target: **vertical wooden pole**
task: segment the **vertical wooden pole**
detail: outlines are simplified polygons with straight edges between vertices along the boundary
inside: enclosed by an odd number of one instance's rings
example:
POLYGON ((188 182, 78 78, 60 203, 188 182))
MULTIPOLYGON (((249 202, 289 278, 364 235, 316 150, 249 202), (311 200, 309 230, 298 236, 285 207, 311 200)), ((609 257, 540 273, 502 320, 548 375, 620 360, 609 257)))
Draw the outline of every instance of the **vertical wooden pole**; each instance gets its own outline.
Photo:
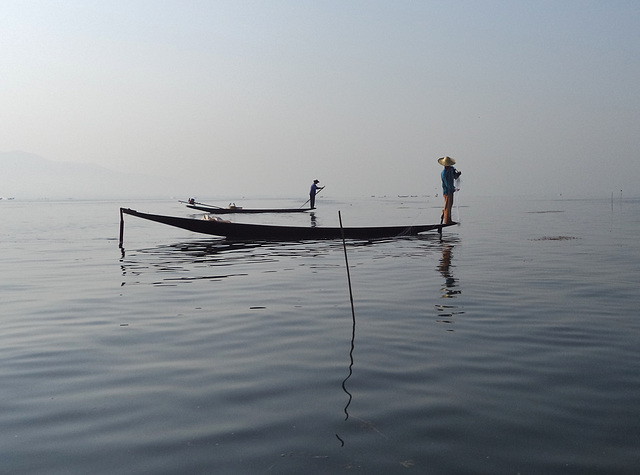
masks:
POLYGON ((120 208, 120 222, 119 241, 119 247, 122 248, 123 244, 124 225, 124 221, 122 208, 120 208))
POLYGON ((355 314, 353 296, 351 282, 349 266, 347 252, 343 226, 342 223, 341 213, 342 212, 338 211, 339 221, 341 230, 343 245, 347 275, 349 291, 351 305, 352 315, 355 320, 355 314))

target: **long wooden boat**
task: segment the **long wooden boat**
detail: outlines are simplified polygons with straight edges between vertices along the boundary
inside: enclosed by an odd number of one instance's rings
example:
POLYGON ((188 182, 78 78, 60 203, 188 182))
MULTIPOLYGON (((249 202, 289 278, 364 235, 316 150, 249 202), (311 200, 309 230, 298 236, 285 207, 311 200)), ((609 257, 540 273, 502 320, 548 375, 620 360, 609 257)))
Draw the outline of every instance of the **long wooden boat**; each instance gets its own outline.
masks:
POLYGON ((183 201, 179 201, 185 204, 189 208, 214 214, 237 214, 244 213, 248 214, 265 213, 290 213, 311 211, 311 208, 247 208, 232 206, 226 208, 209 205, 202 203, 191 203, 183 201))
POLYGON ((203 219, 197 219, 144 213, 128 208, 120 208, 121 218, 120 241, 122 243, 124 221, 123 214, 129 215, 199 233, 224 237, 230 240, 257 241, 268 240, 296 241, 303 240, 338 239, 342 238, 349 239, 372 239, 408 236, 414 236, 420 233, 436 230, 441 233, 442 228, 451 225, 443 224, 366 227, 320 227, 286 226, 234 223, 217 218, 203 219))

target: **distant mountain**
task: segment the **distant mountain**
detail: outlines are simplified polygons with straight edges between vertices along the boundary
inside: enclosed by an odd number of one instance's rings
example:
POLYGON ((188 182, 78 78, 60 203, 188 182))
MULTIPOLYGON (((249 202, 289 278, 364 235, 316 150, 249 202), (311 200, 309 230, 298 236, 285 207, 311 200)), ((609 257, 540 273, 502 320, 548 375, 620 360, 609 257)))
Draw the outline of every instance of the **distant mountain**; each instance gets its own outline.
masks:
POLYGON ((0 152, 0 197, 22 199, 99 199, 122 198, 169 198, 168 194, 176 189, 176 183, 173 179, 121 173, 98 166, 89 164, 51 161, 37 155, 20 151, 0 152))

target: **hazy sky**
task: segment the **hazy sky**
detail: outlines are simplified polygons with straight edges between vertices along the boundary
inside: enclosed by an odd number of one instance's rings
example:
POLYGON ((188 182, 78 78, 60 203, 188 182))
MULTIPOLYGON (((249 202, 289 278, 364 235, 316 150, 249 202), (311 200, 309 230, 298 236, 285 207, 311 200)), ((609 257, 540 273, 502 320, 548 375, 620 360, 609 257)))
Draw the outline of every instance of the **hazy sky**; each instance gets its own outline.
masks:
POLYGON ((148 0, 58 1, 0 0, 0 151, 23 150, 52 160, 93 163, 119 171, 173 176, 210 186, 212 194, 304 196, 314 177, 327 186, 327 196, 429 194, 440 191, 438 156, 449 155, 457 159, 465 191, 480 195, 536 194, 540 196, 610 194, 640 195, 640 0, 513 0, 509 1, 353 0, 148 0))

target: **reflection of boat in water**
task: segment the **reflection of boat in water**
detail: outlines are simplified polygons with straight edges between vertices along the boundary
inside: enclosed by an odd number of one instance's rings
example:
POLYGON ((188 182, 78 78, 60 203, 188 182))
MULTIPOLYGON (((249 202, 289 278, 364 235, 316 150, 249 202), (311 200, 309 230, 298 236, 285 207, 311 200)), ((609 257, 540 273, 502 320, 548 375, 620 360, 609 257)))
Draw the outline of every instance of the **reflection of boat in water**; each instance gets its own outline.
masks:
MULTIPOLYGON (((245 276, 260 266, 270 266, 274 263, 290 259, 309 257, 311 253, 315 257, 322 256, 335 250, 337 244, 333 241, 306 241, 294 242, 272 241, 231 241, 224 239, 189 240, 127 249, 121 246, 121 267, 123 275, 129 283, 140 283, 145 275, 153 286, 169 285, 173 286, 201 280, 216 281, 223 279, 245 276)), ((365 246, 365 241, 354 241, 352 246, 365 246)))
POLYGON ((198 219, 159 215, 140 212, 127 208, 120 208, 121 216, 120 242, 122 243, 124 223, 122 215, 125 214, 183 229, 194 232, 224 237, 231 240, 281 240, 286 241, 336 239, 344 238, 349 239, 375 239, 408 236, 414 236, 424 232, 435 230, 441 232, 442 228, 450 225, 443 224, 363 227, 324 227, 284 226, 240 223, 234 223, 217 218, 198 219))

